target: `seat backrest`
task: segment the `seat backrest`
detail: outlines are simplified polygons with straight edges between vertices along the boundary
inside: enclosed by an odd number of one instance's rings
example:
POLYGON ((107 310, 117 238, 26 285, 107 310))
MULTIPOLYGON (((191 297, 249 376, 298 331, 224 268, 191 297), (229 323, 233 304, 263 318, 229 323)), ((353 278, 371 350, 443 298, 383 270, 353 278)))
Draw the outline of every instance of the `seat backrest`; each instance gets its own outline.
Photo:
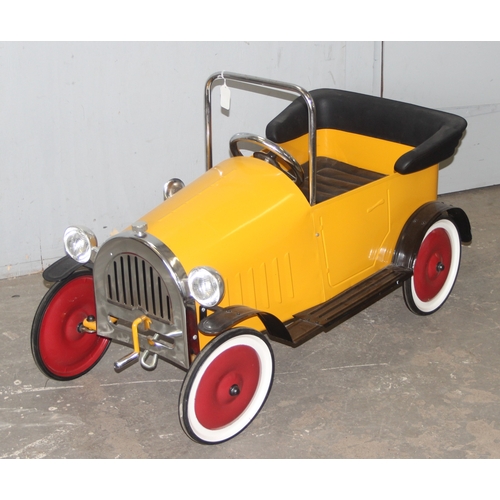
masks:
MULTIPOLYGON (((319 89, 310 92, 316 107, 317 129, 335 129, 381 139, 414 147, 414 149, 401 156, 395 163, 395 171, 405 174, 421 170, 444 160, 453 155, 467 125, 464 119, 456 115, 411 104, 368 95, 334 89, 319 89)), ((287 142, 308 133, 308 116, 306 104, 303 98, 298 98, 269 123, 266 129, 267 138, 278 143, 287 142)))

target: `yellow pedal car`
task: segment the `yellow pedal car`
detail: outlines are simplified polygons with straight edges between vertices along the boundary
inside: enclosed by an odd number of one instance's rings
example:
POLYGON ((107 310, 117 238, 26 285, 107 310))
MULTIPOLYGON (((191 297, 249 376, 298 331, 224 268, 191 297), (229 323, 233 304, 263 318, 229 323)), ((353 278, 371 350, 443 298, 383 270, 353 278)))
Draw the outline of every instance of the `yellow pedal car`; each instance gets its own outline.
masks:
POLYGON ((437 201, 438 164, 454 154, 467 124, 462 117, 401 102, 334 89, 321 89, 308 92, 299 86, 226 72, 213 74, 205 84, 207 172, 186 187, 178 178, 166 183, 163 203, 131 226, 99 246, 92 231, 84 227, 69 227, 63 235, 67 255, 45 270, 44 279, 54 282, 39 306, 33 322, 31 346, 35 362, 45 375, 57 380, 69 380, 85 374, 101 359, 112 340, 130 345, 132 352, 114 364, 118 372, 138 361, 146 369, 155 369, 160 358, 186 371, 179 399, 179 419, 186 434, 197 442, 213 444, 230 439, 247 427, 264 405, 272 385, 275 361, 269 339, 295 347, 350 317, 401 286, 407 307, 416 314, 429 315, 441 307, 452 290, 460 266, 461 244, 472 240, 470 223, 464 211, 437 201), (266 137, 238 132, 230 141, 231 159, 212 165, 212 90, 224 80, 248 88, 269 89, 299 96, 266 126, 266 137), (255 150, 244 156, 241 149, 255 150))

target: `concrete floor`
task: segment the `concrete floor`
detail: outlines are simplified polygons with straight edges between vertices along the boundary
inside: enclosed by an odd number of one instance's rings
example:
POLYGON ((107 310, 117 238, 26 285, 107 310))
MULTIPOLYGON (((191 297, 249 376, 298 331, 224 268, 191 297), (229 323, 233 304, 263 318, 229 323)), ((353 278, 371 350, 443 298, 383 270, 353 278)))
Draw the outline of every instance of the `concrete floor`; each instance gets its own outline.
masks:
POLYGON ((446 195, 440 198, 467 211, 472 222, 473 244, 463 248, 460 275, 447 304, 433 316, 420 317, 408 312, 399 290, 330 332, 318 336, 296 349, 273 343, 277 367, 272 392, 261 413, 243 433, 226 443, 214 446, 197 445, 184 434, 178 421, 177 406, 183 371, 162 362, 154 372, 148 372, 136 365, 117 375, 112 364, 130 350, 114 343, 94 370, 77 380, 63 383, 48 379, 38 370, 31 357, 29 336, 34 312, 46 289, 39 274, 0 282, 0 458, 500 458, 500 269, 496 260, 500 252, 500 186, 446 195))

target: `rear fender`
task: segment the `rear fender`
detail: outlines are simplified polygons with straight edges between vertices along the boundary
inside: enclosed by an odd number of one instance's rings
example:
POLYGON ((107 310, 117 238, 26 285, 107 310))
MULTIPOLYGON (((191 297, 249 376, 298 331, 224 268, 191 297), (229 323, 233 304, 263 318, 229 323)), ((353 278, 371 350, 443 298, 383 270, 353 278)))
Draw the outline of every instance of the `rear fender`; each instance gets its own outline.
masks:
POLYGON ((452 221, 456 226, 463 244, 472 242, 471 226, 467 215, 462 209, 440 202, 429 202, 418 209, 408 220, 404 226, 398 241, 393 259, 394 264, 412 269, 414 264, 417 253, 425 234, 431 225, 439 219, 446 218, 452 221))

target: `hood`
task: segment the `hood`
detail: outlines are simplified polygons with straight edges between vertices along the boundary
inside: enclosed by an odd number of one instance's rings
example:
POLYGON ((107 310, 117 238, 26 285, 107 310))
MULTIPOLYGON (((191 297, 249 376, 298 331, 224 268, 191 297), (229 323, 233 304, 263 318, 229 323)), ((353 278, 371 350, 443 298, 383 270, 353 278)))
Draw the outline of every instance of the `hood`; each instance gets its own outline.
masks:
POLYGON ((236 157, 225 161, 212 169, 165 201, 142 218, 148 225, 148 232, 164 242, 176 255, 188 273, 195 266, 206 265, 221 270, 233 259, 238 262, 250 262, 268 255, 269 251, 285 244, 290 233, 295 233, 302 220, 308 218, 309 205, 305 197, 287 176, 274 167, 260 160, 246 157, 236 157))

